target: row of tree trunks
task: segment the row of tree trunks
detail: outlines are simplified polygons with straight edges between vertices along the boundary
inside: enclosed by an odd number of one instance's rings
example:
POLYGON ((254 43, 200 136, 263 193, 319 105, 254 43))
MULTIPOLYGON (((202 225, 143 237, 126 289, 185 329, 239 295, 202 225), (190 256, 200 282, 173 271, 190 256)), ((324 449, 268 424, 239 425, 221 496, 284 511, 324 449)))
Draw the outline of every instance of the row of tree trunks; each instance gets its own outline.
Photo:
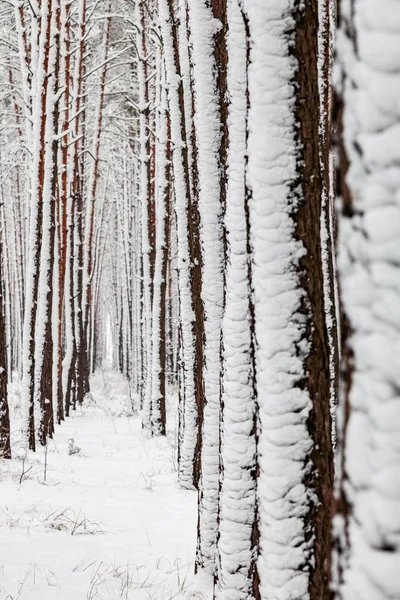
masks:
POLYGON ((179 272, 181 327, 181 363, 179 458, 181 483, 199 485, 199 510, 197 566, 214 574, 216 598, 275 598, 281 593, 327 599, 329 592, 330 548, 329 530, 332 514, 333 461, 331 409, 335 404, 337 363, 331 197, 330 104, 329 78, 331 55, 317 36, 330 29, 330 3, 313 1, 309 6, 266 6, 257 0, 218 2, 180 3, 180 13, 174 3, 160 0, 159 9, 168 87, 173 153, 175 206, 182 261, 179 272), (201 241, 199 294, 194 294, 193 271, 186 271, 191 253, 190 234, 201 241), (203 393, 196 396, 192 385, 194 340, 201 331, 201 378, 195 378, 203 393), (197 224, 186 211, 197 197, 200 218, 197 224), (204 308, 204 326, 193 309, 199 296, 204 308), (272 560, 283 544, 288 561, 272 560), (182 65, 187 59, 190 71, 186 88, 182 65), (186 307, 193 320, 185 320, 186 307))
POLYGON ((151 260, 152 254, 149 222, 150 224, 151 206, 152 201, 151 192, 150 133, 150 104, 148 75, 149 71, 148 64, 147 21, 145 17, 145 2, 136 2, 135 17, 138 24, 137 45, 139 55, 137 68, 139 107, 139 132, 141 173, 140 178, 141 239, 142 275, 142 353, 143 357, 142 368, 141 397, 142 421, 144 429, 151 431, 151 324, 152 302, 152 270, 151 260))
MULTIPOLYGON (((167 384, 174 385, 179 372, 178 475, 183 488, 198 488, 199 508, 196 569, 205 569, 214 579, 214 598, 232 600, 321 599, 398 598, 398 489, 398 229, 398 11, 390 0, 342 0, 339 4, 337 134, 338 140, 338 189, 341 200, 339 254, 342 297, 342 389, 339 402, 336 508, 332 496, 338 373, 338 289, 335 280, 331 95, 334 3, 329 0, 135 0, 123 18, 134 28, 121 32, 114 24, 114 4, 104 0, 102 22, 90 27, 86 0, 70 4, 44 0, 13 5, 20 69, 13 71, 11 53, 6 62, 9 114, 25 162, 0 180, 16 196, 12 208, 1 205, 2 243, 0 309, 0 454, 11 456, 6 377, 16 364, 21 370, 26 445, 45 444, 54 431, 53 405, 59 422, 89 391, 89 373, 109 356, 140 395, 144 430, 155 435, 166 435, 167 384), (126 117, 107 111, 110 54, 114 44, 127 44, 131 89, 117 88, 126 117), (333 593, 329 586, 331 566, 331 522, 336 510, 333 593), (101 146, 110 134, 119 145, 104 159, 101 146), (100 65, 93 65, 94 45, 98 44, 100 65), (126 123, 118 128, 108 127, 114 117, 126 123)), ((119 81, 126 56, 115 72, 119 81)), ((1 139, 1 166, 7 163, 1 139)))
MULTIPOLYGON (((87 53, 86 0, 79 0, 75 18, 71 19, 71 7, 55 0, 45 0, 35 12, 33 5, 21 3, 15 13, 24 103, 22 111, 16 102, 14 109, 19 135, 23 136, 28 149, 26 165, 29 184, 26 245, 22 240, 24 224, 23 214, 15 215, 14 222, 19 222, 19 257, 14 260, 19 266, 17 287, 20 301, 20 319, 24 321, 22 336, 22 389, 24 412, 24 432, 29 448, 35 450, 36 438, 44 445, 54 430, 54 409, 59 423, 77 401, 82 402, 89 389, 89 359, 91 330, 88 325, 91 315, 91 281, 96 266, 92 255, 95 250, 94 209, 99 175, 100 143, 107 71, 111 17, 105 18, 101 61, 98 108, 93 115, 94 131, 91 137, 87 134, 88 99, 86 92, 87 63, 91 53, 87 53), (93 160, 89 187, 85 181, 86 141, 93 141, 93 160), (22 260, 25 244, 27 254, 26 275, 22 260), (25 132, 20 125, 21 115, 25 116, 25 132)), ((5 322, 12 326, 8 316, 5 322)), ((14 206, 21 212, 20 204, 14 206)))

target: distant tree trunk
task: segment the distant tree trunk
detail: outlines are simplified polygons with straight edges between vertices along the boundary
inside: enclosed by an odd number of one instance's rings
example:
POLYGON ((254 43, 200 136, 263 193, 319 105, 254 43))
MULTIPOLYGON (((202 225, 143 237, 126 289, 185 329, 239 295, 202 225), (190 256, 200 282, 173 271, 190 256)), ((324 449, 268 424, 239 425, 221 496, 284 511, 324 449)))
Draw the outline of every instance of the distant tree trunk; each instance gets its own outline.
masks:
POLYGON ((86 395, 89 391, 89 363, 87 341, 85 326, 85 297, 86 292, 85 283, 85 231, 87 200, 85 192, 86 155, 85 151, 87 136, 87 108, 86 65, 85 57, 86 49, 85 39, 87 23, 86 6, 86 0, 80 0, 80 12, 81 40, 79 50, 79 59, 75 66, 75 76, 76 94, 74 98, 78 115, 81 110, 79 118, 75 118, 76 124, 75 133, 78 141, 74 144, 73 165, 73 191, 75 203, 74 236, 74 267, 73 274, 74 278, 76 359, 75 365, 75 401, 82 404, 86 395))
POLYGON ((74 233, 75 237, 75 257, 74 272, 75 280, 74 284, 75 298, 75 325, 76 347, 77 352, 75 366, 76 390, 76 400, 79 404, 83 403, 86 394, 89 390, 89 368, 84 316, 83 311, 84 301, 83 303, 84 291, 83 275, 84 265, 84 225, 83 221, 84 215, 84 162, 83 157, 79 162, 78 171, 76 175, 76 180, 75 197, 76 203, 75 220, 76 228, 74 233))
POLYGON ((65 417, 69 416, 71 406, 75 406, 76 400, 76 375, 75 368, 77 352, 75 325, 76 321, 75 316, 75 281, 74 272, 75 224, 75 199, 74 195, 69 195, 67 205, 67 257, 65 287, 66 292, 65 299, 65 322, 66 344, 66 351, 63 363, 63 371, 65 374, 65 388, 64 401, 65 417))
MULTIPOLYGON (((157 142, 156 155, 156 196, 155 201, 156 235, 155 245, 156 251, 154 275, 152 322, 152 397, 151 424, 153 434, 160 435, 166 435, 166 294, 167 262, 169 241, 167 237, 169 233, 169 206, 171 181, 170 176, 169 154, 167 101, 164 76, 159 85, 158 107, 156 121, 157 142)), ((159 67, 161 76, 161 63, 159 67)))
MULTIPOLYGON (((91 155, 92 160, 88 185, 88 196, 85 206, 84 236, 83 251, 82 299, 83 333, 85 340, 86 354, 90 351, 89 345, 90 341, 89 331, 90 317, 90 312, 92 304, 92 289, 94 242, 95 221, 99 174, 99 167, 105 95, 107 76, 108 58, 110 37, 111 17, 109 16, 106 20, 103 33, 103 49, 101 57, 102 68, 99 86, 99 93, 94 120, 94 127, 93 146, 91 155)), ((88 372, 84 374, 85 378, 86 391, 89 391, 89 356, 85 359, 88 366, 88 372)), ((109 2, 108 10, 111 14, 111 2, 109 2)))
POLYGON ((339 160, 337 178, 337 191, 340 198, 338 259, 341 300, 342 351, 340 393, 337 419, 338 441, 336 512, 334 523, 336 550, 334 557, 333 596, 336 600, 372 599, 387 600, 400 597, 400 547, 399 526, 400 504, 400 457, 399 453, 400 421, 400 324, 398 311, 400 288, 399 242, 400 236, 400 164, 398 91, 400 84, 400 8, 398 3, 342 0, 339 4, 339 29, 337 37, 337 65, 342 77, 337 87, 336 124, 339 160))
POLYGON ((320 120, 320 101, 318 81, 318 58, 319 8, 317 0, 303 4, 286 1, 272 4, 257 0, 243 0, 250 40, 248 79, 249 101, 247 182, 250 196, 249 202, 254 300, 256 379, 258 412, 257 450, 258 464, 257 492, 259 539, 258 573, 260 578, 259 595, 264 600, 287 598, 329 599, 330 545, 330 529, 333 477, 330 406, 331 388, 329 339, 324 301, 324 278, 321 250, 321 209, 323 185, 318 124, 320 120))
POLYGON ((0 458, 11 459, 10 430, 10 425, 8 401, 7 391, 8 379, 7 357, 6 346, 7 342, 6 340, 5 321, 4 316, 5 312, 4 301, 4 287, 2 261, 2 245, 3 241, 1 239, 0 244, 0 458))
POLYGON ((187 0, 178 0, 177 18, 180 24, 174 31, 174 41, 179 49, 179 61, 182 78, 179 100, 184 117, 185 136, 184 138, 187 149, 185 155, 188 183, 190 190, 188 209, 188 224, 189 246, 192 269, 191 285, 195 320, 194 325, 195 347, 194 363, 196 408, 197 412, 197 424, 194 469, 194 484, 198 489, 201 471, 202 429, 203 425, 205 396, 204 381, 204 311, 202 296, 202 273, 203 259, 200 238, 199 191, 198 159, 194 118, 195 108, 194 98, 192 53, 189 37, 189 16, 187 0))
POLYGON ((141 403, 142 407, 142 424, 143 428, 150 431, 151 425, 151 328, 152 294, 151 236, 151 230, 150 226, 151 220, 151 176, 149 128, 150 124, 150 111, 147 57, 148 49, 144 0, 137 0, 135 14, 138 25, 137 44, 139 50, 138 73, 138 88, 140 115, 139 119, 140 157, 141 162, 140 181, 141 231, 142 241, 141 247, 142 265, 142 286, 143 290, 142 299, 142 353, 143 359, 142 364, 143 374, 141 403))
MULTIPOLYGON (((58 328, 57 337, 58 345, 56 357, 57 361, 57 419, 59 423, 64 419, 64 407, 63 368, 63 322, 70 333, 70 319, 68 315, 69 291, 66 285, 68 265, 68 225, 70 205, 70 197, 68 165, 69 145, 71 136, 67 134, 70 124, 70 88, 71 84, 70 27, 70 6, 60 5, 61 13, 60 50, 61 68, 61 80, 65 89, 62 99, 62 111, 63 115, 62 126, 62 132, 64 136, 61 143, 60 156, 60 162, 62 166, 62 172, 59 178, 58 209, 58 308, 57 316, 58 320, 58 328)), ((70 352, 71 340, 67 340, 67 348, 66 352, 70 352)))

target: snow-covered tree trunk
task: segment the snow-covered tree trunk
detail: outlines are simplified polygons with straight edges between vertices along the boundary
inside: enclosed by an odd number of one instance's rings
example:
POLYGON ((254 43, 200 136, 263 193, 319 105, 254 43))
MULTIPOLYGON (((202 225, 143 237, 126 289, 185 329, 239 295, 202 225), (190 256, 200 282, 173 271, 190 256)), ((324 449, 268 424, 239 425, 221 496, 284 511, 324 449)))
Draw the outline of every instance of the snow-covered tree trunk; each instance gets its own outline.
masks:
POLYGON ((8 375, 7 360, 6 343, 7 345, 5 326, 5 317, 4 294, 5 282, 3 281, 2 248, 4 242, 2 238, 0 241, 0 458, 11 458, 10 431, 10 425, 8 401, 8 375))
POLYGON ((250 294, 250 270, 248 250, 249 242, 245 179, 247 127, 247 38, 244 18, 237 0, 228 0, 227 9, 228 33, 227 37, 228 65, 227 81, 229 104, 229 137, 226 204, 225 219, 227 254, 225 275, 226 279, 224 314, 222 324, 223 367, 222 378, 221 433, 221 481, 219 517, 218 552, 215 598, 229 600, 245 600, 253 598, 253 590, 256 584, 255 560, 256 556, 256 437, 254 373, 254 353, 252 337, 252 314, 250 294))
POLYGON ((86 48, 86 0, 79 0, 77 7, 77 43, 73 73, 70 90, 71 94, 71 102, 70 121, 72 130, 71 135, 72 139, 68 149, 67 172, 67 186, 68 190, 67 207, 67 241, 66 288, 66 352, 63 363, 63 367, 65 386, 65 411, 67 417, 71 406, 75 406, 77 395, 77 371, 76 366, 79 349, 79 329, 77 320, 78 298, 77 275, 78 221, 79 217, 79 198, 81 191, 79 156, 83 146, 82 136, 84 113, 84 86, 83 79, 86 48))
POLYGON ((42 217, 41 230, 40 266, 38 297, 37 322, 35 336, 35 402, 40 403, 40 418, 38 438, 43 446, 48 436, 52 436, 54 430, 53 405, 53 300, 52 292, 54 257, 56 188, 57 182, 57 154, 58 112, 56 102, 56 97, 58 82, 59 44, 59 37, 56 32, 57 24, 58 4, 57 0, 52 0, 49 10, 49 22, 48 42, 50 49, 46 67, 47 79, 47 91, 45 105, 45 130, 42 142, 44 146, 43 169, 43 183, 41 189, 42 217))
POLYGON ((319 109, 319 132, 320 148, 319 157, 322 182, 321 225, 321 249, 323 265, 324 283, 324 299, 329 349, 330 375, 331 380, 330 389, 330 401, 332 424, 332 437, 334 448, 336 443, 336 412, 339 371, 339 297, 337 279, 335 240, 336 234, 335 201, 334 152, 332 145, 332 123, 333 101, 332 78, 333 56, 333 44, 335 29, 336 10, 334 3, 329 0, 318 0, 318 65, 319 109))
POLYGON ((87 52, 86 35, 88 27, 87 20, 88 16, 86 0, 80 0, 78 6, 79 25, 77 59, 75 64, 73 101, 76 112, 71 117, 75 122, 75 138, 73 146, 73 167, 72 176, 73 180, 72 191, 74 203, 74 233, 73 267, 72 271, 74 291, 74 314, 75 322, 74 326, 76 349, 76 357, 73 365, 75 386, 74 391, 74 402, 83 403, 85 396, 89 390, 89 370, 84 308, 85 289, 84 285, 85 255, 85 243, 86 203, 87 199, 85 181, 86 168, 89 157, 85 151, 88 137, 88 92, 86 75, 87 71, 87 52))
POLYGON ((140 197, 141 219, 141 243, 143 304, 142 315, 142 332, 143 380, 141 384, 142 390, 142 424, 144 429, 150 431, 151 425, 151 326, 152 292, 150 254, 151 250, 149 221, 150 215, 150 191, 151 187, 150 174, 150 166, 149 115, 150 111, 147 61, 148 57, 147 38, 144 0, 136 0, 135 11, 135 16, 138 27, 136 39, 139 56, 137 68, 139 104, 140 115, 139 120, 140 164, 140 197))
POLYGON ((370 0, 342 0, 339 4, 339 29, 337 39, 338 96, 339 167, 337 181, 341 209, 339 216, 339 269, 342 306, 342 362, 338 417, 337 504, 334 528, 337 546, 334 563, 334 597, 339 599, 388 600, 400 597, 400 538, 399 534, 400 490, 399 430, 400 426, 400 323, 398 315, 400 280, 399 258, 400 218, 400 149, 399 144, 400 120, 399 103, 400 77, 400 6, 397 2, 370 0))
POLYGON ((188 206, 188 222, 189 246, 192 270, 191 285, 195 320, 194 324, 195 354, 194 358, 195 378, 195 390, 197 417, 197 437, 195 449, 194 470, 194 484, 198 489, 201 469, 202 430, 204 407, 204 308, 202 296, 202 270, 203 260, 200 239, 199 189, 198 162, 194 116, 195 110, 193 78, 193 70, 192 49, 189 37, 189 15, 187 0, 178 0, 177 17, 179 24, 176 43, 178 48, 182 85, 180 98, 181 108, 184 115, 185 143, 187 150, 185 157, 187 165, 187 177, 190 188, 190 202, 188 206))
POLYGON ((250 39, 250 49, 248 75, 248 160, 247 177, 251 234, 253 295, 254 300, 256 379, 258 410, 258 466, 257 491, 259 542, 258 572, 260 580, 260 596, 263 600, 292 599, 320 600, 329 596, 330 547, 329 522, 331 515, 333 472, 331 440, 329 347, 325 308, 320 226, 322 187, 319 134, 320 104, 318 81, 318 1, 314 0, 304 4, 288 0, 243 0, 250 39))
POLYGON ((199 491, 199 508, 197 566, 213 572, 214 568, 217 524, 219 476, 219 433, 220 401, 220 345, 224 279, 223 274, 223 245, 222 216, 225 191, 225 182, 221 171, 224 159, 224 146, 227 142, 226 135, 222 135, 224 106, 220 100, 224 96, 225 78, 224 71, 226 58, 224 50, 225 22, 225 3, 213 3, 203 0, 195 3, 188 3, 189 25, 189 36, 192 49, 191 53, 194 100, 194 114, 200 221, 200 236, 202 252, 202 286, 201 295, 204 307, 204 407, 202 429, 201 468, 199 491))
MULTIPOLYGON (((61 131, 63 135, 59 150, 59 161, 61 168, 59 173, 58 214, 58 274, 57 341, 58 341, 56 354, 57 370, 57 419, 59 423, 64 419, 64 403, 65 381, 63 374, 63 324, 66 324, 65 329, 70 333, 70 313, 67 318, 69 299, 69 291, 66 282, 66 274, 68 266, 68 224, 70 205, 70 189, 68 183, 68 161, 69 151, 68 146, 72 139, 69 133, 70 121, 70 111, 71 61, 70 50, 71 46, 70 33, 71 26, 70 19, 70 5, 65 6, 61 2, 60 29, 60 85, 65 89, 61 99, 61 131)), ((71 353, 71 340, 67 336, 66 352, 71 353)))
POLYGON ((166 340, 166 273, 168 250, 169 214, 170 186, 170 168, 168 154, 168 125, 167 102, 165 82, 161 67, 161 54, 158 50, 159 59, 158 70, 158 77, 163 77, 157 84, 158 89, 156 125, 156 183, 155 187, 156 195, 155 199, 156 237, 155 248, 156 252, 155 259, 152 320, 152 402, 151 419, 152 433, 158 435, 166 435, 166 370, 165 366, 166 340))
MULTIPOLYGON (((104 106, 107 75, 108 58, 110 39, 111 16, 108 16, 105 21, 102 45, 103 45, 100 62, 102 66, 99 83, 98 96, 94 118, 94 124, 93 143, 91 155, 92 161, 90 165, 90 172, 87 197, 85 204, 86 209, 85 213, 83 251, 83 287, 82 300, 83 331, 87 353, 89 349, 90 338, 88 334, 89 330, 91 304, 92 296, 93 257, 94 247, 95 215, 95 210, 98 188, 100 155, 102 131, 104 106)), ((108 12, 111 13, 111 1, 108 5, 108 12)), ((87 358, 87 364, 89 368, 89 358, 87 358)), ((85 376, 89 377, 89 373, 85 376)))
MULTIPOLYGON (((23 342, 23 363, 22 396, 24 415, 23 431, 30 449, 35 449, 35 421, 34 408, 36 352, 35 345, 40 265, 40 260, 45 174, 50 172, 45 168, 49 161, 49 151, 46 158, 46 138, 49 142, 47 128, 53 112, 50 112, 47 120, 47 100, 49 84, 49 78, 50 42, 52 38, 52 0, 46 0, 40 7, 39 13, 32 17, 31 38, 31 67, 33 75, 32 84, 32 155, 29 212, 28 264, 27 271, 23 342)), ((47 151, 52 150, 47 145, 47 151)))

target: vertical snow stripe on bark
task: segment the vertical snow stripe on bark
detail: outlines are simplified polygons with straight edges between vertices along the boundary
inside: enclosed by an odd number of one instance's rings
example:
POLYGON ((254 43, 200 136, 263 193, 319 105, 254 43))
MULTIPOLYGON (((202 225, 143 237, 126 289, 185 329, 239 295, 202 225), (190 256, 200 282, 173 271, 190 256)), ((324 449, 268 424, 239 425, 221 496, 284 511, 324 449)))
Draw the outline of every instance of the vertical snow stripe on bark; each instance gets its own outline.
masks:
POLYGON ((5 321, 4 317, 5 313, 3 277, 2 278, 3 268, 2 264, 3 258, 2 253, 4 230, 0 242, 0 458, 5 459, 11 458, 10 429, 10 425, 7 386, 8 373, 7 362, 5 321))
POLYGON ((138 26, 137 39, 137 45, 139 52, 139 58, 137 67, 139 102, 140 118, 139 116, 140 160, 141 164, 140 171, 140 196, 141 218, 141 230, 142 246, 141 250, 142 262, 143 311, 142 326, 143 354, 143 376, 142 425, 144 429, 150 431, 151 425, 151 304, 151 279, 149 223, 150 185, 150 176, 149 163, 150 159, 149 148, 149 104, 146 62, 147 58, 145 9, 143 0, 136 0, 135 15, 138 26))
POLYGON ((203 374, 204 356, 204 310, 202 298, 202 268, 203 264, 199 230, 200 222, 198 199, 199 192, 198 179, 198 159, 194 119, 193 64, 188 25, 188 9, 186 0, 178 0, 178 6, 176 12, 176 21, 179 22, 179 27, 174 27, 174 44, 179 61, 180 71, 182 79, 179 89, 179 103, 183 118, 182 138, 184 142, 185 175, 186 179, 188 203, 188 226, 189 250, 191 265, 191 290, 194 314, 194 366, 195 392, 197 416, 197 437, 195 449, 194 471, 193 484, 198 488, 201 469, 202 430, 204 406, 204 378, 203 374))
POLYGON ((157 144, 156 151, 156 196, 155 201, 156 231, 154 281, 152 323, 152 432, 157 435, 165 435, 165 376, 165 320, 166 316, 165 309, 166 263, 168 207, 169 197, 169 170, 167 153, 168 135, 167 110, 165 80, 161 66, 161 54, 158 49, 157 72, 161 80, 157 82, 158 94, 157 104, 156 129, 157 144))
POLYGON ((357 598, 386 600, 400 597, 400 461, 399 442, 400 420, 400 322, 399 318, 400 262, 400 149, 399 145, 400 121, 399 102, 400 80, 400 4, 389 0, 342 0, 339 5, 338 60, 339 119, 338 123, 340 159, 338 178, 338 191, 341 197, 341 211, 339 217, 339 269, 343 316, 343 345, 342 376, 338 416, 339 464, 337 510, 335 529, 339 550, 335 558, 335 598, 350 600, 357 598))
POLYGON ((53 429, 52 365, 53 353, 52 324, 52 293, 54 250, 54 232, 56 169, 56 163, 57 153, 54 147, 54 142, 57 132, 57 125, 55 97, 57 80, 56 67, 58 48, 56 37, 57 0, 50 0, 48 17, 49 23, 47 43, 50 47, 46 65, 47 85, 46 99, 43 108, 45 116, 45 127, 43 143, 43 172, 40 199, 42 206, 40 265, 36 330, 35 335, 35 402, 39 402, 40 408, 39 439, 41 444, 45 444, 48 435, 52 435, 53 429))
POLYGON ((26 289, 26 298, 24 319, 23 348, 22 404, 24 415, 23 434, 30 449, 35 449, 35 429, 34 394, 35 372, 35 335, 39 278, 40 242, 42 215, 42 200, 44 169, 44 155, 46 124, 46 103, 48 83, 47 72, 50 49, 49 45, 51 16, 51 0, 46 0, 41 6, 40 10, 37 14, 38 18, 32 18, 32 28, 31 35, 32 45, 31 66, 33 75, 32 82, 32 121, 33 125, 32 136, 32 164, 30 188, 29 217, 29 232, 26 289), (40 26, 38 33, 38 22, 40 26))
POLYGON ((295 384, 304 377, 303 361, 310 347, 304 337, 304 319, 296 319, 296 313, 301 304, 302 294, 295 270, 305 250, 294 238, 295 225, 290 213, 296 199, 290 200, 291 185, 297 177, 294 131, 294 92, 291 86, 295 73, 295 60, 289 56, 287 33, 295 26, 290 16, 290 2, 271 2, 263 6, 261 1, 248 0, 243 3, 247 12, 252 43, 249 70, 249 93, 250 99, 248 153, 248 183, 251 189, 250 215, 252 232, 254 301, 255 306, 257 387, 260 415, 258 496, 260 536, 260 554, 258 565, 262 600, 308 599, 308 574, 299 567, 309 558, 310 544, 306 542, 303 523, 308 510, 309 494, 303 483, 304 465, 308 465, 312 443, 307 431, 306 421, 311 410, 310 395, 295 384))
POLYGON ((210 3, 205 0, 188 4, 190 39, 192 46, 194 99, 195 110, 194 117, 196 136, 199 191, 200 235, 203 261, 202 280, 202 296, 204 308, 204 391, 205 395, 202 436, 201 473, 199 489, 199 520, 198 529, 197 566, 214 572, 217 526, 219 475, 220 357, 220 342, 223 301, 223 268, 222 211, 220 189, 222 184, 219 157, 221 138, 220 110, 216 79, 214 53, 214 37, 222 26, 221 22, 214 18, 210 3))
POLYGON ((229 118, 228 180, 225 217, 227 249, 225 307, 222 325, 223 356, 221 450, 221 478, 217 578, 215 597, 219 600, 248 600, 252 597, 255 556, 254 542, 252 538, 256 506, 255 472, 256 464, 256 444, 254 426, 255 404, 251 344, 250 313, 249 309, 250 291, 247 245, 247 221, 245 211, 245 172, 247 105, 247 36, 243 16, 237 0, 228 0, 228 32, 227 45, 229 57, 227 78, 229 105, 229 118))

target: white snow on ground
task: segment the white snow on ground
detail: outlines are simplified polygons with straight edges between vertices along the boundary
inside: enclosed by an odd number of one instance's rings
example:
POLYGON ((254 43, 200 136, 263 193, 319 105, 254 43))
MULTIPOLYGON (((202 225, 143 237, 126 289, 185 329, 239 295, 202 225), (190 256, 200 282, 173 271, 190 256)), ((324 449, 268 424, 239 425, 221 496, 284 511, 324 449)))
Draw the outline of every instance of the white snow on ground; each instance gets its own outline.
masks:
MULTIPOLYGON (((197 493, 179 488, 177 482, 175 437, 173 433, 166 439, 146 439, 142 433, 139 415, 133 415, 126 383, 119 374, 107 372, 97 374, 92 381, 92 399, 56 429, 55 439, 48 444, 46 471, 44 448, 24 461, 24 453, 19 446, 19 387, 13 383, 11 397, 14 460, 0 462, 0 600, 163 600, 201 598, 205 600, 211 598, 209 583, 202 577, 193 575, 193 562, 195 555, 197 511, 197 493)), ((170 405, 172 422, 175 410, 170 405)))

